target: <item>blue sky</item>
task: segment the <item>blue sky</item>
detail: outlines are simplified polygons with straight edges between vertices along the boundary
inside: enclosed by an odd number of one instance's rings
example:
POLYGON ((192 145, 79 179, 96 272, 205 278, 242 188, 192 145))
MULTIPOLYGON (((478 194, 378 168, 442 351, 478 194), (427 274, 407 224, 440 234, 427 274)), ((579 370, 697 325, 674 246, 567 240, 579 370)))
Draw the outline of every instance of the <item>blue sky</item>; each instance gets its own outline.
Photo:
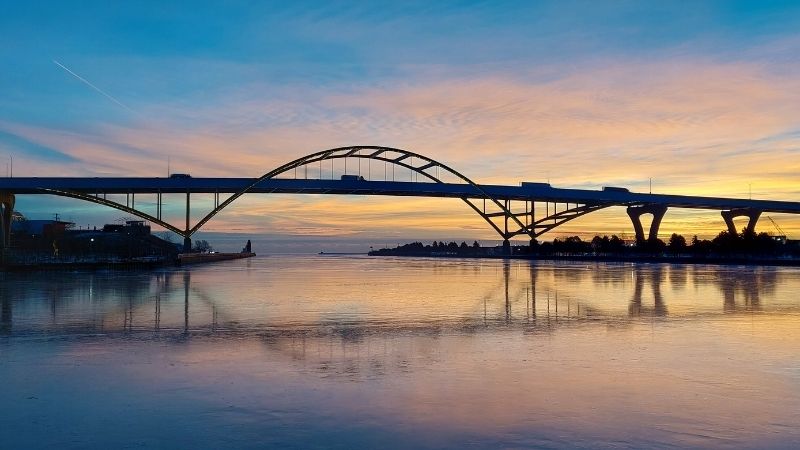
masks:
MULTIPOLYGON (((788 2, 491 2, 193 2, 69 3, 5 4, 0 19, 0 88, 0 154, 14 155, 15 175, 162 175, 168 155, 180 171, 212 176, 257 175, 289 159, 332 146, 367 143, 398 146, 439 158, 478 180, 513 184, 524 179, 551 179, 555 185, 585 187, 620 184, 642 189, 652 176, 656 191, 741 196, 751 184, 756 196, 794 200, 800 196, 796 175, 800 137, 798 80, 800 3, 788 2), (129 108, 119 106, 53 63, 55 59, 129 108)), ((216 220, 209 228, 292 234, 320 211, 334 212, 328 222, 317 219, 313 234, 342 236, 349 223, 359 223, 355 235, 376 236, 398 212, 419 218, 397 233, 410 235, 492 237, 462 205, 387 199, 291 198, 249 199, 216 220)), ((58 200, 26 197, 17 204, 28 216, 48 216, 55 211, 97 224, 117 218, 118 212, 58 200)), ((720 217, 677 211, 664 218, 666 232, 690 228, 709 235, 722 228, 720 217)), ((623 211, 583 219, 568 231, 619 232, 627 226, 623 211)), ((782 217, 784 228, 800 231, 800 223, 782 217)))

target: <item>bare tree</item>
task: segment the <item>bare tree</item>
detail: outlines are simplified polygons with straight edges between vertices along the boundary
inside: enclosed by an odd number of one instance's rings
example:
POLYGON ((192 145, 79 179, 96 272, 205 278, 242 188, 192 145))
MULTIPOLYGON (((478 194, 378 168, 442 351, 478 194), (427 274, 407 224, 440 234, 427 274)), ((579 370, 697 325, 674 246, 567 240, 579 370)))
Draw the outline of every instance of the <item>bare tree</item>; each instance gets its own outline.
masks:
POLYGON ((197 252, 205 253, 213 251, 213 247, 205 240, 198 240, 194 242, 193 249, 196 253, 197 252))

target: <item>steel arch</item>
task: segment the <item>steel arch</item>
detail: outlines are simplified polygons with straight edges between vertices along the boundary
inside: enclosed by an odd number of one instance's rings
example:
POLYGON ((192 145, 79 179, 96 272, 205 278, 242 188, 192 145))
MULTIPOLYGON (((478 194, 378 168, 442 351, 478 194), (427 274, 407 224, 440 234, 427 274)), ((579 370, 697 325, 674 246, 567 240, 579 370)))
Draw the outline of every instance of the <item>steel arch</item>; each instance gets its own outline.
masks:
POLYGON ((82 200, 106 206, 126 212, 159 225, 181 236, 185 237, 185 231, 178 228, 158 218, 143 212, 107 199, 81 193, 44 188, 40 188, 41 191, 48 194, 82 200))
MULTIPOLYGON (((535 221, 532 207, 529 211, 526 203, 526 212, 512 212, 511 200, 496 198, 489 194, 479 185, 458 171, 438 161, 417 153, 392 147, 367 145, 342 147, 321 151, 307 155, 284 164, 254 179, 251 183, 222 202, 190 228, 187 220, 187 229, 181 229, 157 217, 128 206, 90 194, 56 189, 40 188, 41 192, 59 196, 78 199, 114 208, 154 223, 187 239, 191 236, 222 210, 243 195, 249 192, 261 182, 314 163, 331 160, 351 158, 380 161, 407 169, 435 183, 445 183, 439 175, 441 170, 475 189, 475 195, 460 197, 469 207, 479 215, 506 241, 518 235, 527 235, 533 239, 568 221, 597 210, 614 205, 609 203, 575 204, 574 208, 555 212, 535 221), (503 229, 494 222, 494 218, 503 218, 503 229), (487 202, 494 212, 487 212, 487 202)), ((536 200, 530 200, 531 206, 535 204, 536 200)))
POLYGON ((596 204, 591 204, 577 205, 573 208, 569 208, 563 211, 555 212, 550 215, 535 221, 527 227, 531 231, 527 234, 532 234, 537 237, 569 221, 577 218, 589 213, 615 205, 611 203, 598 203, 596 204))
MULTIPOLYGON (((302 166, 322 161, 349 158, 356 158, 382 161, 411 170, 437 183, 444 183, 439 177, 426 171, 435 168, 443 170, 475 188, 484 201, 488 200, 500 210, 506 221, 511 218, 522 230, 527 230, 526 226, 501 202, 487 193, 476 183, 464 175, 449 166, 420 154, 401 149, 383 146, 376 146, 366 145, 342 147, 316 152, 294 160, 280 166, 264 174, 256 179, 248 186, 221 203, 199 221, 187 232, 181 234, 188 238, 192 235, 219 212, 263 181, 277 176, 302 166), (398 157, 388 157, 396 153, 398 157), (364 155, 362 151, 370 152, 364 155)), ((499 234, 506 240, 515 234, 502 229, 490 219, 497 214, 487 214, 485 210, 485 202, 482 210, 471 198, 464 197, 460 199, 466 203, 477 213, 499 234)), ((534 239, 533 230, 524 231, 534 239)))

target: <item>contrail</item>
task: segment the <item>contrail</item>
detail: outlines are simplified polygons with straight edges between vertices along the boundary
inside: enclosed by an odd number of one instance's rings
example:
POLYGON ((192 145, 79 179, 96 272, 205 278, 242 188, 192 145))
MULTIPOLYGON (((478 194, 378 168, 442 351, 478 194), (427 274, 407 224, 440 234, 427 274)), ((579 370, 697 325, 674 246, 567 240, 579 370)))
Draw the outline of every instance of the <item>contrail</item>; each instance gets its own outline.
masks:
POLYGON ((135 112, 133 110, 115 98, 91 83, 74 72, 53 58, 52 62, 60 67, 79 80, 96 91, 115 103, 120 106, 131 112, 135 112))

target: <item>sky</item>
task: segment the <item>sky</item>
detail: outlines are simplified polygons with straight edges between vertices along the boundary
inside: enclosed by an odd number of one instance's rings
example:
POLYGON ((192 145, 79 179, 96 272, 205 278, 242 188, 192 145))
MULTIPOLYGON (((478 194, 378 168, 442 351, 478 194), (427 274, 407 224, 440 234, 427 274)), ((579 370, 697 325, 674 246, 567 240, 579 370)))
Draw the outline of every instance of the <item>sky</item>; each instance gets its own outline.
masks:
MULTIPOLYGON (((168 169, 197 176, 258 176, 281 164, 312 152, 345 145, 387 145, 420 153, 448 164, 478 182, 516 185, 521 181, 549 181, 553 186, 597 189, 609 185, 647 192, 668 193, 800 201, 800 3, 772 1, 672 2, 530 2, 526 1, 392 2, 42 2, 6 2, 0 20, 0 158, 13 158, 13 176, 165 176, 168 169)), ((292 195, 247 195, 207 224, 204 231, 340 239, 498 239, 491 229, 461 201, 450 199, 292 195)), ((19 196, 16 209, 31 218, 52 218, 55 212, 84 226, 121 220, 124 213, 78 201, 40 196, 19 196)), ((611 208, 568 223, 542 238, 600 233, 633 235, 624 208, 611 208)), ((725 228, 719 213, 671 209, 664 218, 660 234, 681 233, 712 237, 725 228)), ((800 217, 771 215, 792 238, 800 238, 800 217)), ((165 208, 172 223, 181 224, 181 201, 177 198, 165 208)), ((200 218, 211 206, 211 198, 196 198, 194 216, 200 218)), ((137 205, 155 210, 154 201, 137 198, 137 205)), ((757 230, 775 232, 770 222, 762 219, 757 230)))

